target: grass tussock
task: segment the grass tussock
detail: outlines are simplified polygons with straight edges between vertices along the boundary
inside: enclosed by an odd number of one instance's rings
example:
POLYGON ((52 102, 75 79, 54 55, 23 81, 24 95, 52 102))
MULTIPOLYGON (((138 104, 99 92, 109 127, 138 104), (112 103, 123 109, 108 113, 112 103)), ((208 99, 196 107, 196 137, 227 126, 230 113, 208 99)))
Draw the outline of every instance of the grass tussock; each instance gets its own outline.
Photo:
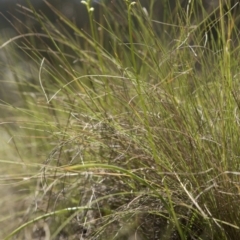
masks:
MULTIPOLYGON (((47 20, 47 16, 32 13, 42 27, 43 33, 29 32, 2 43, 1 52, 13 46, 22 51, 31 69, 31 78, 19 66, 20 59, 13 55, 13 62, 11 80, 16 87, 8 88, 18 93, 16 98, 1 101, 1 110, 5 113, 1 120, 1 171, 1 220, 1 238, 6 239, 183 239, 238 239, 240 230, 239 221, 239 109, 240 105, 238 61, 239 47, 231 46, 229 27, 222 22, 226 13, 221 11, 217 22, 221 24, 217 37, 221 39, 221 43, 205 36, 202 26, 210 26, 208 16, 201 15, 201 21, 190 27, 192 17, 199 14, 189 7, 185 13, 179 6, 179 18, 174 26, 151 21, 154 8, 147 11, 137 3, 125 3, 117 15, 126 20, 119 23, 112 21, 113 14, 106 8, 99 22, 94 21, 93 9, 85 2, 89 15, 90 27, 87 31, 80 29, 49 4, 49 8, 62 19, 58 27, 47 20), (162 27, 167 36, 158 35, 162 27)), ((231 27, 233 35, 238 31, 237 27, 231 27)))

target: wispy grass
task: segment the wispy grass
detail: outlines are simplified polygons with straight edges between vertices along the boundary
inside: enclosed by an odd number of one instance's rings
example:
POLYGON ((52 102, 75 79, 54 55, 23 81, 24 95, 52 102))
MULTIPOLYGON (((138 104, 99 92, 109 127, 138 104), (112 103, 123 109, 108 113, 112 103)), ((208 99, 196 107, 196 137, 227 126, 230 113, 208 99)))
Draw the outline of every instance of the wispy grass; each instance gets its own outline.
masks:
MULTIPOLYGON (((40 236, 43 230, 47 239, 56 239, 61 236, 75 239, 81 236, 87 239, 157 239, 237 239, 239 235, 239 136, 239 114, 238 47, 229 47, 229 26, 224 25, 224 12, 219 11, 218 23, 221 27, 217 36, 222 42, 209 42, 211 38, 205 37, 203 27, 211 26, 207 17, 188 6, 186 14, 179 8, 179 17, 174 26, 161 24, 166 34, 171 33, 171 43, 167 42, 165 37, 158 36, 151 16, 154 9, 148 10, 148 14, 139 4, 127 3, 122 7, 121 18, 127 20, 121 24, 111 21, 107 7, 99 24, 95 21, 88 2, 84 3, 89 11, 90 31, 80 29, 49 4, 53 12, 58 15, 62 25, 70 29, 75 33, 59 31, 64 27, 51 25, 46 16, 34 14, 44 28, 44 34, 31 33, 19 36, 20 42, 15 39, 2 46, 6 47, 16 42, 36 67, 32 82, 20 80, 22 105, 18 106, 11 104, 1 106, 13 112, 14 119, 3 120, 2 125, 10 141, 9 149, 3 152, 1 160, 5 172, 1 173, 1 190, 6 196, 0 200, 4 209, 0 224, 6 227, 2 237, 6 239, 23 239, 27 237, 40 236), (31 38, 47 38, 48 49, 35 46, 31 38), (193 16, 201 16, 200 23, 194 21, 195 27, 191 25, 193 16)), ((16 75, 21 70, 15 67, 16 75)), ((233 32, 238 30, 233 27, 233 32)))

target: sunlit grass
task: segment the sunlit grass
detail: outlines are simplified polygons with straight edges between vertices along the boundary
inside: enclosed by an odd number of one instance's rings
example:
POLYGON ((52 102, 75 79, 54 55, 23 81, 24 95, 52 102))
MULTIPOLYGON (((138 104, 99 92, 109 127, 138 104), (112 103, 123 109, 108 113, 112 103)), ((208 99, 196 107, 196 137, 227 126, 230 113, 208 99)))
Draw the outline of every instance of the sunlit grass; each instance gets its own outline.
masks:
MULTIPOLYGON (((3 50, 16 42, 34 64, 32 81, 24 80, 18 81, 21 91, 18 97, 21 104, 10 103, 1 105, 6 117, 1 120, 1 177, 1 190, 4 196, 1 200, 1 225, 6 226, 1 237, 7 239, 26 239, 37 234, 36 226, 44 228, 46 239, 55 239, 60 236, 78 237, 83 235, 88 239, 129 239, 133 236, 138 239, 237 239, 239 235, 239 155, 239 113, 238 48, 229 48, 229 41, 222 41, 222 47, 217 43, 203 41, 202 24, 193 28, 186 26, 195 15, 190 9, 184 15, 179 8, 179 16, 186 17, 172 26, 164 26, 173 34, 171 44, 158 36, 152 26, 151 19, 139 4, 128 4, 123 7, 122 16, 126 21, 126 25, 112 24, 106 12, 100 24, 95 22, 91 14, 92 10, 87 4, 91 26, 89 33, 78 28, 63 16, 52 6, 48 5, 61 19, 63 25, 67 26, 74 31, 74 37, 68 32, 58 31, 57 27, 48 22, 46 16, 36 16, 44 28, 43 38, 48 39, 49 47, 47 51, 35 46, 29 38, 40 37, 34 33, 22 35, 2 45, 3 50)), ((24 77, 24 73, 16 67, 14 76, 24 77)), ((217 36, 224 38, 228 27, 217 36)))

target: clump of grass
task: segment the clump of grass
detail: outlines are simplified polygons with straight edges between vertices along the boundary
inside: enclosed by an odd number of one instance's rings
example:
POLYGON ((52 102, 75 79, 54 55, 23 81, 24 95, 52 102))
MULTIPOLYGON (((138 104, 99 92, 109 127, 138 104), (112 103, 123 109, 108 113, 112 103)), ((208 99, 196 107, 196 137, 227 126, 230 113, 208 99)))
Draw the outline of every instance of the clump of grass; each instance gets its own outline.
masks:
MULTIPOLYGON (((48 22, 46 17, 37 15, 51 44, 46 56, 32 44, 21 47, 39 67, 30 89, 21 93, 25 104, 21 107, 15 107, 17 119, 13 122, 20 130, 6 127, 12 137, 13 148, 17 153, 18 162, 14 159, 1 162, 10 165, 21 165, 23 169, 13 168, 7 179, 2 178, 10 192, 15 192, 12 209, 15 213, 13 226, 4 233, 5 239, 44 236, 48 239, 68 238, 105 239, 208 239, 237 239, 239 235, 238 213, 239 177, 238 167, 239 157, 239 101, 238 64, 235 60, 238 55, 238 48, 228 49, 229 41, 225 40, 225 25, 219 33, 218 37, 223 39, 221 51, 217 51, 218 45, 209 50, 205 45, 201 45, 202 33, 201 24, 194 29, 186 25, 192 17, 190 11, 182 15, 177 23, 178 29, 170 27, 173 41, 168 45, 165 40, 156 35, 150 18, 139 4, 127 3, 122 9, 122 17, 127 20, 125 25, 113 24, 108 16, 107 11, 100 23, 95 22, 89 2, 85 2, 89 15, 91 27, 89 32, 82 31, 58 12, 52 5, 48 6, 62 19, 62 23, 74 31, 77 39, 73 38, 68 32, 64 35, 48 22), (200 71, 196 69, 196 62, 202 66, 200 71), (79 38, 84 49, 79 46, 79 38)), ((11 214, 11 209, 1 221, 4 225, 9 221, 11 214)), ((28 39, 29 34, 21 37, 28 39)), ((3 206, 8 200, 2 200, 3 206)), ((221 12, 220 24, 223 18, 221 12)))

